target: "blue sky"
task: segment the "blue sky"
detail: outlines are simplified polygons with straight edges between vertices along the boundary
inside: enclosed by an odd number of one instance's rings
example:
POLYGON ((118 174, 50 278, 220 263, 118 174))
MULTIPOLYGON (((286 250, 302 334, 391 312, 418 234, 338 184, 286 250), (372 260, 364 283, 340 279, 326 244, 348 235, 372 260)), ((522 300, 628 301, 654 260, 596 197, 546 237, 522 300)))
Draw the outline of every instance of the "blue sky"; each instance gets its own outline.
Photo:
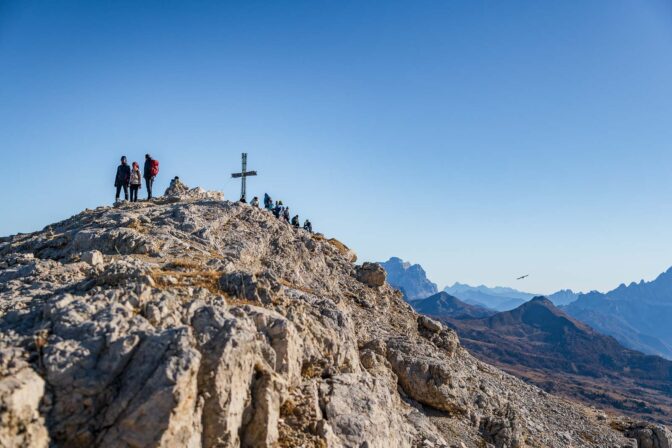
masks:
POLYGON ((558 2, 447 1, 143 2, 37 2, 0 0, 0 146, 4 163, 0 164, 0 235, 36 230, 85 209, 112 202, 114 170, 122 153, 137 161, 148 151, 162 162, 157 188, 162 191, 172 176, 179 175, 188 185, 223 190, 228 198, 236 198, 240 186, 228 176, 239 167, 241 151, 248 151, 250 168, 260 171, 247 187, 256 195, 268 191, 323 231, 353 247, 364 260, 382 260, 394 255, 421 264, 441 287, 454 281, 512 286, 544 294, 565 287, 583 290, 613 288, 621 282, 653 278, 672 264, 672 5, 665 0, 558 2), (531 277, 518 283, 514 277, 529 273, 531 277))

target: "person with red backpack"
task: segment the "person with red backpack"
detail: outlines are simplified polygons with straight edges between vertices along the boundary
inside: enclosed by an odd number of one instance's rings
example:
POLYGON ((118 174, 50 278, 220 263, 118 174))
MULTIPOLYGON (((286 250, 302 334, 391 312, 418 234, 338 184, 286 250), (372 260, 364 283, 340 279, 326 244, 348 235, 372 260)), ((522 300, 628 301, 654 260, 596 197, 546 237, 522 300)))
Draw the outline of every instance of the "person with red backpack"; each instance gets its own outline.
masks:
POLYGON ((146 182, 148 196, 148 200, 152 198, 152 186, 155 178, 158 174, 159 170, 159 164, 158 160, 152 159, 150 155, 146 153, 145 160, 143 170, 143 176, 146 182))

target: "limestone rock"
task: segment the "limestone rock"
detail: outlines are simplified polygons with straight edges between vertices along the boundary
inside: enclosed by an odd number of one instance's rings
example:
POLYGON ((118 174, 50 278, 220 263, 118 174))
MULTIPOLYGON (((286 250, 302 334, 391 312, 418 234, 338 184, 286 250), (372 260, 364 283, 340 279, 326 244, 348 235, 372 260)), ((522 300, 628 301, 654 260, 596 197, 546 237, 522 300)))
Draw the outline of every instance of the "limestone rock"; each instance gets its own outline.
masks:
POLYGON ((633 423, 626 429, 625 434, 628 437, 634 438, 637 442, 637 448, 672 448, 672 432, 667 428, 660 425, 641 423, 633 423))
POLYGON ((221 193, 176 186, 164 196, 150 201, 88 210, 38 232, 0 238, 0 446, 137 447, 269 447, 273 446, 338 447, 590 447, 625 446, 635 438, 641 447, 668 447, 669 434, 666 428, 595 418, 581 406, 551 396, 471 357, 450 329, 430 319, 418 317, 386 281, 379 265, 353 266, 357 255, 341 242, 295 230, 263 210, 223 200, 221 193))
POLYGON ((0 447, 48 447, 49 439, 43 416, 40 415, 39 406, 44 394, 44 381, 24 360, 20 359, 20 350, 7 348, 0 348, 0 447))
POLYGON ((420 315, 422 316, 418 316, 418 324, 422 329, 427 330, 433 333, 439 333, 443 329, 443 325, 439 322, 426 316, 420 315))
POLYGON ((340 254, 344 256, 347 260, 353 263, 357 261, 357 256, 355 252, 347 246, 340 241, 334 238, 330 238, 332 239, 328 239, 328 242, 337 249, 340 254))
POLYGON ((185 184, 180 181, 179 177, 176 176, 175 178, 171 179, 169 186, 165 191, 164 196, 179 196, 187 192, 189 189, 185 184))
POLYGON ((103 265, 104 261, 103 256, 101 252, 96 250, 88 251, 84 252, 81 256, 81 260, 93 267, 99 267, 103 265))
POLYGON ((337 437, 346 446, 366 446, 383 448, 388 447, 391 442, 397 447, 411 447, 416 434, 414 429, 405 418, 397 414, 386 412, 387 409, 392 409, 400 405, 394 401, 398 400, 384 384, 367 375, 362 377, 351 374, 344 374, 325 381, 320 387, 320 405, 324 412, 324 417, 337 437))
POLYGON ((357 279, 368 286, 373 287, 379 287, 385 284, 386 275, 385 271, 382 266, 376 263, 365 262, 363 265, 357 268, 357 279))
POLYGON ((421 403, 426 404, 434 408, 450 412, 467 412, 467 396, 460 396, 460 390, 456 388, 455 381, 456 379, 449 364, 440 358, 434 356, 432 352, 422 345, 413 344, 402 337, 388 341, 387 358, 393 371, 397 375, 400 385, 409 396, 421 403))
POLYGON ((280 286, 276 279, 270 274, 262 275, 258 276, 243 272, 234 272, 223 275, 219 280, 219 285, 222 291, 236 298, 248 300, 268 304, 272 302, 273 292, 277 292, 280 286))

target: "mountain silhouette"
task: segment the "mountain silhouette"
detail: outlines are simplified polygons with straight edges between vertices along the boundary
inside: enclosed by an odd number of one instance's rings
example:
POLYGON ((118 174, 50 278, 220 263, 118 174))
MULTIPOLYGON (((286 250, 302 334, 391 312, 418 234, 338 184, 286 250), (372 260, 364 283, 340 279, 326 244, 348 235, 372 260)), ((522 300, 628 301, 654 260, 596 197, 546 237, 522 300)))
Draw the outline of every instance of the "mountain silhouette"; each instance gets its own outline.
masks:
POLYGON ((438 291, 437 285, 428 280, 424 269, 418 264, 410 264, 397 257, 391 257, 388 261, 379 263, 384 268, 387 273, 387 279, 390 285, 402 291, 407 301, 427 298, 437 293, 438 291))
POLYGON ((484 285, 476 286, 472 286, 456 282, 451 286, 445 288, 444 291, 467 303, 481 306, 499 311, 507 311, 517 307, 536 295, 519 291, 512 288, 502 287, 488 287, 484 285))
MULTIPOLYGON (((499 311, 511 310, 538 295, 506 287, 488 287, 484 285, 476 286, 456 282, 451 286, 445 287, 443 291, 465 303, 499 311)), ((408 263, 397 257, 391 257, 388 261, 378 263, 386 270, 389 284, 401 291, 408 302, 428 298, 438 292, 437 285, 428 279, 424 270, 421 265, 408 263)), ((564 289, 548 296, 555 305, 566 305, 576 300, 578 294, 569 289, 564 289)))
POLYGON ((606 293, 593 292, 580 295, 578 299, 564 308, 567 313, 605 334, 611 335, 624 345, 630 348, 672 359, 672 288, 672 267, 652 281, 635 283, 629 285, 621 284, 618 288, 606 293))
POLYGON ((579 297, 579 293, 576 293, 570 289, 563 289, 552 294, 547 296, 547 297, 554 305, 558 306, 562 306, 567 305, 575 301, 579 297))
POLYGON ((427 315, 440 318, 473 319, 488 317, 496 313, 496 311, 475 305, 471 305, 461 301, 455 297, 443 291, 424 299, 413 301, 410 303, 417 312, 427 315))

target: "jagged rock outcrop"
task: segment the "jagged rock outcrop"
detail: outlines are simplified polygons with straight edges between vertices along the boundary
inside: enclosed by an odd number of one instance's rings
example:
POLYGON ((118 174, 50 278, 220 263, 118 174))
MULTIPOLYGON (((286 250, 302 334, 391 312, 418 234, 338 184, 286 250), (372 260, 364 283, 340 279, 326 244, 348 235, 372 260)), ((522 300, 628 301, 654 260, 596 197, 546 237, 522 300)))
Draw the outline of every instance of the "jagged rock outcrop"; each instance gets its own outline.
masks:
POLYGON ((169 185, 164 194, 166 196, 178 196, 188 192, 189 188, 176 176, 171 181, 169 185))
POLYGON ((19 446, 32 447, 47 447, 49 440, 47 430, 39 410, 39 405, 44 393, 44 380, 30 367, 26 361, 18 357, 18 350, 2 346, 0 350, 0 446, 5 447, 19 446))
POLYGON ((415 315, 400 293, 381 280, 375 269, 354 266, 355 253, 340 243, 293 227, 254 206, 221 201, 221 194, 194 189, 150 201, 90 209, 38 232, 0 239, 0 446, 213 447, 313 446, 318 447, 622 447, 636 439, 646 447, 648 428, 627 433, 631 423, 549 395, 473 358, 460 344, 455 333, 438 322, 415 315))
POLYGON ((641 423, 634 423, 627 427, 625 431, 626 436, 634 438, 637 442, 637 446, 640 448, 672 448, 672 433, 667 428, 660 425, 641 423))
POLYGON ((368 286, 375 288, 385 285, 386 275, 385 270, 378 263, 364 262, 361 266, 357 267, 357 279, 368 286))

